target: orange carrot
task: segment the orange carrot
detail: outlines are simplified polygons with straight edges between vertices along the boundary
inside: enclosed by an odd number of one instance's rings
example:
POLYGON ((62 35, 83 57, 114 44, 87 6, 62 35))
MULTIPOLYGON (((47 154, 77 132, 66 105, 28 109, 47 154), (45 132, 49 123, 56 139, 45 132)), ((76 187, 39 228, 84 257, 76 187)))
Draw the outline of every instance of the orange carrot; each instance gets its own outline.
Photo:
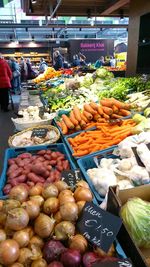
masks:
POLYGON ((122 118, 122 116, 117 114, 112 114, 111 117, 113 119, 118 119, 122 118))
POLYGON ((93 115, 97 114, 97 112, 88 104, 84 104, 84 110, 92 114, 93 115))
POLYGON ((70 113, 70 119, 72 123, 76 126, 80 123, 76 120, 76 119, 72 110, 70 113))
POLYGON ((68 133, 68 129, 64 121, 62 120, 61 122, 62 132, 64 135, 68 133))
POLYGON ((69 129, 73 129, 74 128, 74 124, 71 122, 70 118, 69 118, 64 114, 63 113, 62 118, 68 128, 69 129))
POLYGON ((98 121, 100 123, 105 123, 106 121, 106 119, 104 118, 99 118, 98 121))
POLYGON ((107 120, 109 120, 110 119, 109 115, 108 115, 104 113, 103 112, 103 117, 107 120))
POLYGON ((103 106, 102 108, 104 113, 110 116, 113 112, 113 110, 111 108, 103 106))
POLYGON ((81 120, 80 123, 81 128, 85 128, 86 126, 86 122, 83 120, 81 120))
POLYGON ((123 109, 120 109, 119 114, 124 116, 128 116, 131 115, 131 112, 127 110, 123 109))
POLYGON ((94 116, 94 120, 97 121, 98 121, 99 118, 100 120, 101 116, 99 114, 95 114, 94 116))
POLYGON ((91 101, 90 104, 90 105, 93 109, 97 111, 98 110, 98 106, 95 102, 91 101))
POLYGON ((118 107, 114 105, 112 106, 113 112, 114 113, 118 113, 119 111, 118 107))
POLYGON ((73 156, 78 157, 80 157, 88 154, 88 150, 79 151, 81 150, 79 150, 75 153, 73 153, 73 156))
POLYGON ((83 113, 84 117, 85 115, 88 120, 92 120, 93 116, 92 114, 84 110, 83 113))
POLYGON ((124 109, 125 104, 124 103, 113 98, 112 97, 113 104, 119 108, 117 109, 124 109))
POLYGON ((112 108, 111 107, 113 106, 113 103, 111 99, 109 99, 105 98, 105 99, 100 100, 100 104, 103 106, 112 108))
POLYGON ((77 125, 75 128, 76 131, 80 131, 81 129, 80 125, 77 125))
POLYGON ((81 119, 83 120, 87 123, 88 123, 88 119, 86 118, 87 117, 82 114, 84 113, 81 113, 81 119))
POLYGON ((101 115, 103 115, 103 110, 101 106, 98 106, 98 113, 101 115))
POLYGON ((73 111, 75 117, 78 122, 82 121, 81 120, 81 114, 80 109, 76 106, 74 106, 73 111))

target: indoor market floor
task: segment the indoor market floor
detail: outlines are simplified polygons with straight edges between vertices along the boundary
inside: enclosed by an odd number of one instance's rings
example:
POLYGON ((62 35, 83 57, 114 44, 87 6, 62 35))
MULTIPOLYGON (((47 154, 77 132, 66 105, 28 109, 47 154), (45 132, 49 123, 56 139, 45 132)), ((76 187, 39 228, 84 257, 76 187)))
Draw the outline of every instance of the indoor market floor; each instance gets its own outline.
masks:
POLYGON ((20 96, 16 95, 13 95, 14 110, 13 112, 10 104, 9 107, 10 111, 8 112, 4 112, 0 111, 0 174, 1 174, 3 166, 4 158, 5 149, 8 148, 8 140, 9 136, 13 134, 14 132, 14 128, 12 120, 11 122, 11 117, 14 117, 14 112, 17 111, 19 102, 20 96))

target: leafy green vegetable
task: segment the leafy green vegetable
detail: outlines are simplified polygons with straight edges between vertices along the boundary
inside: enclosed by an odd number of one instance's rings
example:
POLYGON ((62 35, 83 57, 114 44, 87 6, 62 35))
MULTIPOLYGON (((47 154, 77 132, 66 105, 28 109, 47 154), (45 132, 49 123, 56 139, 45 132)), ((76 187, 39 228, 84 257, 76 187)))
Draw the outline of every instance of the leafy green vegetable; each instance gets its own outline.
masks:
POLYGON ((140 247, 150 248, 150 203, 142 200, 143 199, 137 198, 131 198, 133 199, 129 199, 126 204, 122 207, 121 212, 121 216, 127 228, 137 245, 140 247))

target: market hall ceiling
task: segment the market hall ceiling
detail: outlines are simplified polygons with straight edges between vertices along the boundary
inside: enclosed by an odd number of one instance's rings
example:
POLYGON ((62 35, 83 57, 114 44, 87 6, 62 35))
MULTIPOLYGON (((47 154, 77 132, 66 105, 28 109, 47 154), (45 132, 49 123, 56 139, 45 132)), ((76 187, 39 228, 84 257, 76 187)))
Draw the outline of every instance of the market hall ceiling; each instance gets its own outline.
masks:
POLYGON ((58 6, 58 8, 54 15, 57 16, 85 16, 89 17, 100 16, 124 16, 129 16, 129 8, 130 0, 116 0, 118 1, 110 0, 57 0, 21 0, 23 9, 24 11, 27 15, 44 16, 51 16, 56 7, 58 6))

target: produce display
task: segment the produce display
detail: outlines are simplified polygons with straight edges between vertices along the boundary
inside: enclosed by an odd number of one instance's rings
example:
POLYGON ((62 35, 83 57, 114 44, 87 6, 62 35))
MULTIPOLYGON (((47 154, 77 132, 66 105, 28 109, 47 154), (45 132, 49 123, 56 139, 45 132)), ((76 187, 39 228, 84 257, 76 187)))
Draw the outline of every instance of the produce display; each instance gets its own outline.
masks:
POLYGON ((69 163, 64 154, 58 151, 57 152, 53 152, 50 150, 41 150, 36 153, 32 155, 31 153, 23 153, 14 158, 9 159, 8 162, 7 177, 6 184, 3 190, 4 194, 9 194, 11 188, 19 184, 24 184, 28 187, 26 188, 31 188, 38 183, 45 184, 50 183, 61 180, 61 173, 63 170, 67 170, 71 168, 70 167, 69 163))
POLYGON ((61 71, 57 71, 53 68, 52 67, 48 67, 44 72, 44 73, 38 75, 33 81, 33 82, 38 83, 42 81, 43 81, 59 76, 61 76, 62 72, 61 71))
POLYGON ((97 130, 93 130, 85 131, 73 137, 68 138, 68 141, 73 151, 73 156, 75 157, 79 157, 84 156, 97 151, 106 149, 114 145, 118 144, 124 139, 128 136, 132 134, 132 127, 135 126, 135 122, 131 119, 127 119, 129 120, 120 121, 112 124, 107 122, 103 123, 97 123, 97 130))
POLYGON ((105 123, 109 121, 122 118, 131 115, 131 112, 128 110, 131 109, 131 105, 121 102, 113 98, 104 99, 100 100, 100 105, 95 103, 96 102, 90 102, 89 104, 85 104, 84 103, 83 108, 82 112, 77 106, 74 106, 70 112, 68 117, 64 114, 60 117, 60 121, 56 122, 61 129, 63 134, 68 134, 84 129, 90 128, 98 125, 94 123, 96 122, 101 123, 105 123))
POLYGON ((33 187, 28 190, 26 185, 18 185, 11 189, 8 200, 2 201, 0 203, 0 227, 0 264, 3 266, 20 266, 32 267, 36 266, 53 267, 81 267, 92 267, 93 263, 98 261, 102 262, 109 261, 107 262, 117 261, 117 256, 113 244, 107 254, 97 247, 90 245, 83 235, 82 235, 77 231, 76 224, 78 217, 81 212, 86 201, 92 201, 92 195, 87 184, 83 180, 78 183, 74 192, 70 190, 65 182, 58 181, 54 184, 50 184, 44 187, 40 184, 33 187))

